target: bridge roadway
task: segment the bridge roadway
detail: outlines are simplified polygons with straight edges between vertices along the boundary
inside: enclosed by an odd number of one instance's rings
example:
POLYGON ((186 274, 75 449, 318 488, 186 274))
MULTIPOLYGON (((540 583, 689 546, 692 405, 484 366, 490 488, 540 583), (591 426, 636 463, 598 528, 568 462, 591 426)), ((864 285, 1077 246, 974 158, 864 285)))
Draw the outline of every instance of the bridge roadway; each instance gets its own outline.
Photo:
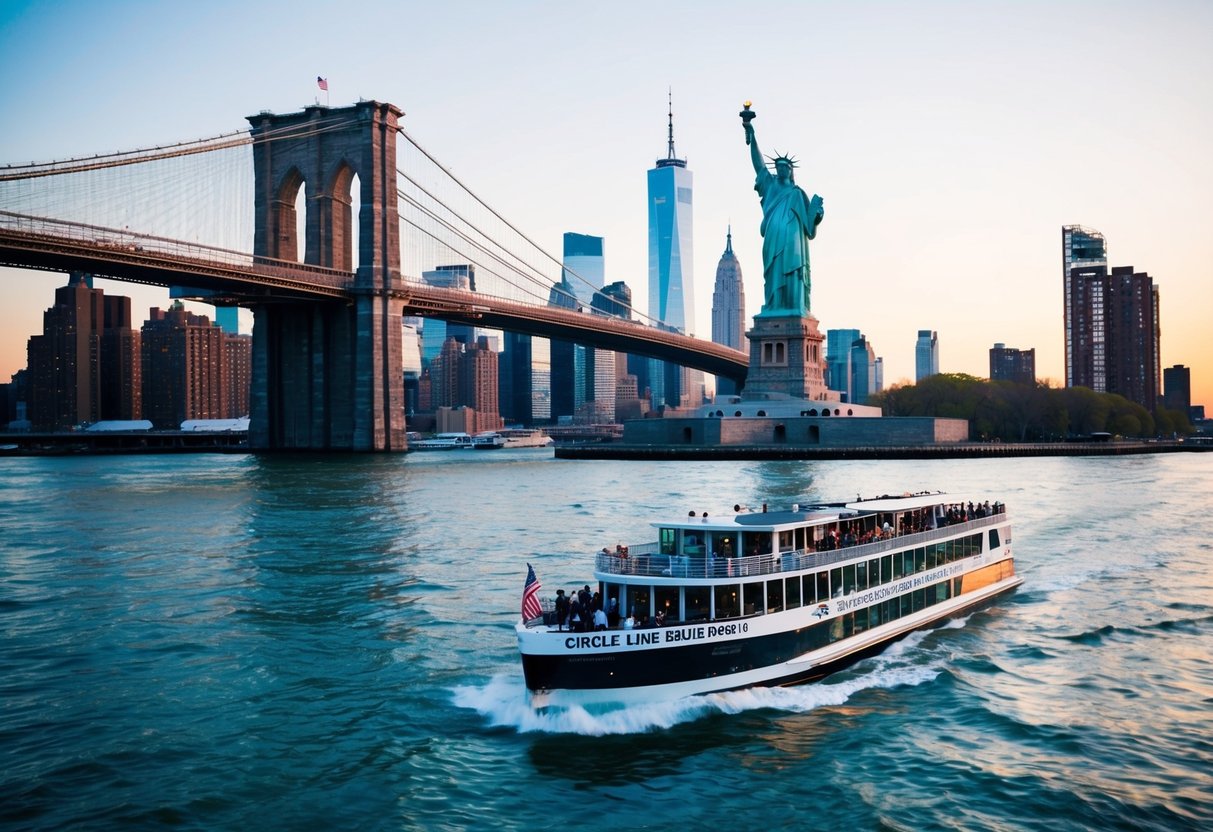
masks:
MULTIPOLYGON (((209 301, 245 305, 304 300, 327 302, 345 300, 359 293, 353 273, 286 261, 273 261, 238 252, 105 228, 27 217, 0 211, 0 265, 60 272, 78 271, 112 279, 149 285, 195 289, 209 301)), ((550 338, 559 338, 601 348, 654 357, 744 382, 748 368, 748 355, 726 346, 616 318, 555 307, 511 301, 486 294, 434 287, 418 282, 403 281, 392 293, 405 301, 405 313, 550 338)))

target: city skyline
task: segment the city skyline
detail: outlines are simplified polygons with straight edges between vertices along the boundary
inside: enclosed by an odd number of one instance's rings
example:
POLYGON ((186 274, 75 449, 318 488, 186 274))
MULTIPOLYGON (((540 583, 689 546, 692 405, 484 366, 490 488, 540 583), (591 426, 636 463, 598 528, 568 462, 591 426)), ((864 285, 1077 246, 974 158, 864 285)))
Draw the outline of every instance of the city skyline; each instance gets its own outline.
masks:
MULTIPOLYGON (((665 146, 667 95, 672 86, 679 150, 696 172, 695 292, 707 297, 721 237, 730 223, 752 315, 761 292, 759 213, 737 111, 752 99, 766 147, 799 157, 798 182, 823 196, 829 210, 813 249, 813 308, 824 329, 856 325, 883 347, 886 386, 914 379, 914 333, 929 327, 946 343, 940 370, 986 376, 990 344, 1001 341, 1036 350, 1038 378, 1064 384, 1063 288, 1058 273, 1057 228, 1075 224, 1097 229, 1108 239, 1108 266, 1132 266, 1153 276, 1161 294, 1161 364, 1191 367, 1193 404, 1213 404, 1213 341, 1207 333, 1213 260, 1204 195, 1213 185, 1213 164, 1201 144, 1213 128, 1212 8, 1174 1, 1149 8, 1103 4, 996 4, 973 8, 944 3, 908 8, 879 3, 848 9, 757 3, 742 21, 727 3, 696 4, 693 37, 671 38, 639 3, 586 11, 545 3, 527 4, 528 14, 484 3, 453 9, 368 4, 347 19, 318 4, 302 4, 289 20, 267 8, 150 9, 135 4, 73 5, 71 15, 32 3, 7 3, 0 17, 0 66, 22 82, 5 89, 6 128, 0 139, 0 164, 59 158, 172 142, 238 129, 251 112, 292 112, 317 100, 316 75, 326 77, 334 106, 366 96, 401 106, 406 129, 505 216, 554 253, 568 228, 585 228, 612 240, 612 279, 627 282, 637 299, 648 298, 644 172, 665 146), (357 49, 360 28, 370 16, 427 33, 382 56, 357 49), (300 45, 322 24, 331 39, 352 44, 345 52, 264 48, 263 37, 300 45), (811 61, 788 73, 790 58, 766 45, 775 28, 793 30, 811 61), (532 34, 543 33, 532 50, 515 50, 510 34, 532 34), (456 42, 464 59, 455 65, 441 59, 456 42)), ((0 381, 25 365, 25 345, 66 276, 5 269, 0 323, 0 381)), ((166 292, 100 280, 107 293, 130 295, 135 316, 168 303, 166 292)), ((688 330, 710 339, 710 308, 701 303, 688 330)))

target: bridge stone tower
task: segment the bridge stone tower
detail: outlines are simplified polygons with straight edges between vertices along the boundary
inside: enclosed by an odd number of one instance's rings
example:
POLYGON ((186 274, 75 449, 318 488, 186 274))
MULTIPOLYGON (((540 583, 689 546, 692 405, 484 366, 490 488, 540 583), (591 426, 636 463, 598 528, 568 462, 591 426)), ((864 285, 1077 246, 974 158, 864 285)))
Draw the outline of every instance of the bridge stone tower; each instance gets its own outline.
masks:
POLYGON ((353 271, 353 244, 358 246, 358 266, 346 301, 330 303, 267 299, 254 305, 253 359, 249 442, 253 450, 406 451, 403 386, 399 220, 396 179, 396 138, 401 110, 390 104, 365 100, 347 108, 307 107, 303 112, 283 115, 263 113, 251 117, 255 174, 255 257, 353 271), (303 258, 299 258, 295 201, 302 187, 307 197, 303 258), (356 175, 359 185, 358 240, 353 240, 351 185, 356 175))

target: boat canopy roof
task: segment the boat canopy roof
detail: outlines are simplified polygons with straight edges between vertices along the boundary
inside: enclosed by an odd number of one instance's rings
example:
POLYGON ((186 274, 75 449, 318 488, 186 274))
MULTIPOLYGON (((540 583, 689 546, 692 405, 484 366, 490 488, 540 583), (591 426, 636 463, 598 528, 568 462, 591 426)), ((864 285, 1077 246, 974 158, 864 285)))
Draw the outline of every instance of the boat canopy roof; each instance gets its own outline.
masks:
POLYGON ((876 498, 862 499, 848 503, 802 504, 790 509, 767 511, 747 509, 717 515, 695 512, 671 521, 655 522, 650 525, 661 528, 703 529, 717 531, 744 529, 763 529, 776 530, 789 527, 823 524, 871 513, 907 511, 938 505, 959 504, 967 500, 941 492, 898 495, 883 495, 876 498))
POLYGON ((937 505, 944 504, 952 505, 967 502, 969 498, 938 492, 925 492, 914 494, 904 494, 899 496, 885 495, 875 498, 869 498, 847 503, 847 508, 859 511, 905 511, 937 505))

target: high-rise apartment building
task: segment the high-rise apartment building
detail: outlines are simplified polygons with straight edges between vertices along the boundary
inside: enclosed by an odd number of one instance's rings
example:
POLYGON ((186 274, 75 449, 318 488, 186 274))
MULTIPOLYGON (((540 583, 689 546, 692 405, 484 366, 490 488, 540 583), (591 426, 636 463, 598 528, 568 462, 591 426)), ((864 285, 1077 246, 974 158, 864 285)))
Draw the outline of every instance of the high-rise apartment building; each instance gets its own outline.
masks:
POLYGON ((476 412, 476 431, 495 430, 502 426, 498 406, 499 397, 498 380, 498 354, 489 337, 480 335, 474 343, 465 349, 459 363, 459 404, 473 408, 476 412))
POLYGON ((915 349, 916 383, 928 377, 939 373, 939 358, 938 335, 936 331, 928 330, 919 330, 915 349))
MULTIPOLYGON (((730 227, 726 236, 726 248, 718 263, 713 294, 712 313, 712 341, 748 353, 749 348, 745 333, 746 323, 744 289, 740 264, 732 249, 730 227)), ((721 395, 732 395, 738 393, 738 386, 735 380, 722 376, 716 376, 716 392, 721 395)))
POLYGON ((224 351, 224 382, 227 400, 224 418, 237 419, 250 416, 250 393, 252 374, 252 336, 223 331, 222 339, 224 351))
MULTIPOLYGON (((692 233, 693 177, 684 160, 676 157, 673 135, 671 98, 669 116, 667 157, 658 160, 647 175, 649 267, 649 316, 672 330, 690 334, 695 317, 693 282, 693 240, 692 233)), ((652 359, 649 370, 649 382, 654 407, 663 404, 680 407, 692 384, 688 374, 681 367, 652 359)))
MULTIPOLYGON (((105 296, 103 302, 104 321, 101 336, 101 419, 137 420, 142 418, 142 376, 141 333, 133 327, 130 299, 123 296, 105 296)), ((245 399, 247 403, 248 375, 245 379, 245 399)))
POLYGON ((1190 369, 1183 365, 1176 364, 1163 370, 1163 378, 1164 384, 1163 401, 1165 409, 1182 412, 1187 417, 1191 411, 1191 392, 1190 369))
POLYGON ((208 317, 189 313, 178 300, 168 311, 153 307, 141 331, 142 382, 144 415, 157 429, 177 429, 185 420, 229 418, 224 336, 220 328, 212 325, 208 317))
POLYGON ((140 419, 142 415, 139 352, 139 333, 131 329, 130 298, 119 296, 105 296, 102 290, 92 288, 89 276, 74 272, 67 286, 56 289, 55 304, 44 313, 43 333, 29 338, 27 350, 29 377, 27 392, 28 414, 33 428, 48 430, 66 429, 85 422, 140 419))
POLYGON ((1077 225, 1063 226, 1063 320, 1065 340, 1065 386, 1091 386, 1076 380, 1076 349, 1082 349, 1081 345, 1090 343, 1092 333, 1082 330, 1083 319, 1076 316, 1075 310, 1081 306, 1081 299, 1076 293, 1076 280, 1075 269, 1084 270, 1083 274, 1092 274, 1107 269, 1107 254, 1106 241, 1100 232, 1077 225))
POLYGON ((1035 348, 1024 350, 1006 347, 1005 343, 995 343, 989 352, 989 377, 991 381, 1008 381, 1028 385, 1035 385, 1035 348))
POLYGON ((1070 372, 1071 386, 1084 386, 1099 392, 1116 393, 1151 410, 1155 409, 1161 385, 1159 299, 1157 287, 1147 273, 1134 271, 1132 266, 1108 268, 1100 264, 1072 268, 1069 288, 1072 299, 1071 322, 1073 354, 1070 372))
POLYGON ((56 289, 54 306, 44 312, 42 334, 29 337, 27 348, 29 375, 29 418, 34 430, 58 430, 70 428, 81 423, 98 421, 101 417, 100 372, 101 331, 103 318, 103 291, 92 289, 85 275, 73 272, 67 286, 56 289))

